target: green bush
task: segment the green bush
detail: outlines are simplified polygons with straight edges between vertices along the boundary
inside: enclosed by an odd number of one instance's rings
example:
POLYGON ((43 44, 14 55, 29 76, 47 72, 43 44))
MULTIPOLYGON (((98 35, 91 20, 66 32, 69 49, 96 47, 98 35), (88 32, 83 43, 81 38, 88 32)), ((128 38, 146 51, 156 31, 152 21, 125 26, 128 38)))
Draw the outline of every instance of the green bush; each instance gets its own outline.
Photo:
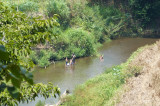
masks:
POLYGON ((49 59, 47 57, 43 56, 39 61, 38 59, 38 65, 41 67, 45 67, 49 65, 50 65, 49 59))
POLYGON ((32 51, 30 55, 30 57, 34 64, 38 64, 38 59, 36 51, 32 51))
POLYGON ((53 16, 53 14, 58 14, 60 17, 60 23, 63 25, 68 23, 70 15, 70 11, 69 7, 68 7, 66 2, 64 1, 66 0, 51 0, 47 6, 48 17, 49 16, 53 16))
POLYGON ((101 43, 102 43, 107 40, 104 32, 106 31, 104 31, 105 25, 105 19, 101 16, 100 12, 99 8, 100 10, 100 6, 95 5, 95 6, 91 8, 92 7, 87 7, 86 11, 85 9, 85 13, 87 16, 87 10, 88 12, 89 21, 88 19, 89 22, 86 23, 86 29, 90 29, 93 33, 93 34, 95 37, 95 41, 97 41, 101 43), (88 10, 91 9, 90 11, 88 10))
POLYGON ((92 33, 95 37, 94 43, 95 42, 96 43, 97 41, 102 43, 103 42, 105 41, 104 30, 105 25, 105 21, 101 15, 100 14, 99 8, 101 7, 98 6, 90 7, 86 5, 83 5, 79 3, 75 3, 73 6, 73 8, 72 12, 73 16, 70 22, 70 25, 73 27, 82 27, 86 30, 92 33))
POLYGON ((62 58, 58 58, 58 55, 55 51, 51 50, 40 50, 40 52, 37 52, 38 58, 38 64, 40 67, 44 67, 50 65, 52 61, 59 60, 62 58))
POLYGON ((75 53, 77 56, 78 57, 85 56, 89 56, 95 53, 96 50, 94 42, 94 36, 93 36, 88 32, 80 28, 77 29, 73 28, 74 29, 69 29, 66 31, 66 35, 69 39, 69 45, 68 49, 71 53, 75 53))
POLYGON ((152 0, 154 1, 150 0, 152 1, 148 0, 147 1, 145 0, 129 0, 129 7, 132 11, 131 10, 132 15, 135 20, 140 21, 138 22, 142 25, 141 26, 145 28, 146 27, 150 28, 151 27, 155 27, 155 26, 159 27, 159 26, 156 22, 158 21, 154 21, 160 18, 160 1, 158 0, 152 0))
POLYGON ((113 17, 114 18, 121 18, 122 12, 113 6, 106 6, 108 7, 104 6, 100 6, 99 11, 100 11, 100 15, 104 16, 102 17, 106 19, 107 18, 113 17))
POLYGON ((30 57, 34 63, 34 64, 38 64, 38 66, 43 67, 50 65, 50 62, 55 60, 57 54, 51 50, 42 50, 38 51, 32 51, 30 55, 30 57))
POLYGON ((21 11, 28 12, 33 12, 38 11, 39 7, 38 3, 31 1, 27 1, 18 5, 18 9, 21 11))
POLYGON ((84 30, 81 28, 72 28, 71 30, 71 28, 67 30, 63 33, 61 32, 59 37, 58 38, 53 40, 53 47, 58 56, 57 55, 56 60, 58 59, 62 59, 66 57, 70 57, 72 53, 74 53, 78 56, 76 57, 88 56, 94 54, 96 50, 94 39, 95 39, 93 35, 89 32, 84 30))
POLYGON ((80 57, 89 56, 96 54, 96 49, 98 42, 97 45, 94 41, 95 38, 94 37, 91 32, 86 31, 81 28, 76 28, 78 29, 73 28, 65 31, 64 33, 60 32, 61 35, 56 39, 53 39, 53 49, 55 50, 45 50, 35 51, 29 56, 31 57, 33 62, 38 64, 40 67, 44 67, 49 65, 51 61, 55 61, 64 59, 66 57, 71 58, 72 53, 75 53, 76 57, 80 57))

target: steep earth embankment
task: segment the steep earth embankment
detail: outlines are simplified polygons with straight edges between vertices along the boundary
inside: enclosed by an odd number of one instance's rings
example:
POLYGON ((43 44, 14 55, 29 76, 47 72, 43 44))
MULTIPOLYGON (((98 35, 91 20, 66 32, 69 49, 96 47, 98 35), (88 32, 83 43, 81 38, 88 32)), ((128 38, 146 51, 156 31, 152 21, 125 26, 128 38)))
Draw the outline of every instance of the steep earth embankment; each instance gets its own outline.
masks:
POLYGON ((140 73, 141 74, 136 77, 133 77, 128 80, 126 86, 129 88, 127 92, 123 94, 121 98, 120 97, 120 102, 116 105, 119 106, 160 106, 160 41, 157 41, 154 45, 150 46, 142 51, 131 63, 130 65, 135 66, 143 68, 142 69, 140 73))

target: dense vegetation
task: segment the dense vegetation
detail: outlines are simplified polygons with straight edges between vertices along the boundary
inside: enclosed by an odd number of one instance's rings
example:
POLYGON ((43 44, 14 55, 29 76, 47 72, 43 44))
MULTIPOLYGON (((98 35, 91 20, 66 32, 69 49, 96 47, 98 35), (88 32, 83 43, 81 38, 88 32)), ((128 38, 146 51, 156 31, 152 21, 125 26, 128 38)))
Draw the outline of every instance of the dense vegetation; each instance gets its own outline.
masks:
POLYGON ((40 83, 38 84, 34 84, 33 79, 33 74, 29 72, 33 66, 33 62, 29 59, 29 55, 31 51, 31 47, 32 47, 41 42, 45 42, 47 38, 49 40, 51 35, 46 29, 59 25, 55 18, 53 18, 42 20, 43 19, 37 17, 35 18, 27 17, 24 13, 20 12, 18 12, 14 9, 6 6, 5 7, 1 1, 0 3, 0 40, 0 92, 0 105, 5 106, 11 106, 18 105, 18 102, 23 102, 27 101, 28 102, 34 100, 39 95, 43 96, 43 97, 47 98, 52 95, 54 96, 59 93, 59 91, 58 87, 55 87, 50 83, 46 85, 40 83))
MULTIPOLYGON (((33 17, 36 16, 43 16, 43 18, 52 17, 54 13, 59 15, 59 21, 58 21, 61 25, 60 27, 52 28, 48 29, 48 31, 55 35, 61 35, 56 39, 52 36, 52 42, 48 43, 48 42, 39 50, 34 50, 31 57, 35 64, 37 64, 42 67, 48 66, 51 62, 63 59, 66 57, 70 58, 72 53, 75 53, 77 57, 81 57, 86 56, 95 55, 98 47, 100 46, 100 44, 110 39, 113 39, 122 36, 127 36, 132 37, 137 36, 141 36, 141 34, 145 34, 145 29, 158 27, 157 21, 152 20, 158 20, 160 16, 160 11, 159 7, 160 2, 157 0, 152 1, 136 0, 95 0, 88 0, 90 1, 84 0, 80 1, 76 0, 71 1, 69 0, 27 0, 16 0, 12 1, 8 0, 3 1, 5 4, 11 6, 15 6, 16 11, 22 11, 28 15, 33 17), (78 41, 79 38, 81 38, 87 42, 78 41)), ((155 32, 153 29, 151 32, 155 32)))
MULTIPOLYGON (((53 88, 52 84, 45 85, 41 84, 33 84, 32 75, 29 71, 33 67, 33 62, 38 65, 42 67, 48 66, 51 63, 49 62, 63 59, 66 57, 71 58, 71 54, 74 53, 78 57, 89 56, 97 54, 97 48, 104 42, 110 39, 114 39, 121 36, 127 36, 131 37, 136 36, 143 33, 145 29, 151 28, 159 29, 159 23, 158 19, 160 18, 160 1, 158 0, 113 0, 81 0, 83 1, 75 0, 0 0, 6 5, 4 6, 0 1, 0 45, 0 102, 4 105, 13 105, 19 102, 24 101, 30 101, 35 99, 39 94, 45 97, 49 97, 51 92, 55 97, 55 93, 60 93, 57 87, 53 88), (58 14, 59 21, 57 22, 56 17, 52 18, 54 14, 58 14), (44 45, 39 50, 39 45, 44 45), (28 91, 24 90, 28 88, 28 91), (58 23, 60 23, 60 27, 58 23), (36 17, 41 16, 43 17, 36 17)), ((114 87, 112 88, 120 87, 122 83, 124 83, 123 75, 119 77, 116 76, 115 81, 119 81, 118 83, 113 82, 114 87)), ((108 100, 113 94, 112 90, 106 90, 107 94, 111 94, 105 99, 108 100)), ((116 74, 111 72, 107 73, 108 74, 101 77, 103 77, 114 74, 116 74)), ((120 70, 124 65, 112 69, 120 70)), ((115 78, 113 75, 111 78, 115 78)), ((113 89, 109 88, 105 87, 108 89, 113 89)))
POLYGON ((107 6, 109 4, 113 5, 117 8, 121 9, 121 11, 125 11, 125 13, 130 13, 132 16, 134 20, 134 22, 138 21, 139 22, 135 24, 139 24, 139 25, 144 28, 146 27, 155 28, 155 25, 157 28, 157 24, 156 23, 160 17, 160 1, 158 0, 90 0, 92 4, 98 3, 99 4, 105 4, 107 6))
POLYGON ((130 0, 131 12, 133 15, 134 19, 140 22, 141 26, 145 28, 146 27, 152 28, 156 28, 160 26, 158 25, 157 24, 157 23, 160 17, 160 1, 158 0, 146 0, 148 1, 144 0, 130 0))
POLYGON ((52 40, 53 41, 49 43, 47 42, 44 47, 45 49, 36 50, 35 49, 31 55, 31 57, 35 64, 37 64, 42 67, 49 65, 51 61, 54 61, 63 59, 66 57, 70 58, 72 53, 75 53, 76 57, 79 57, 95 55, 97 52, 97 47, 99 47, 101 43, 105 42, 111 38, 115 38, 119 36, 125 34, 123 33, 128 32, 124 26, 124 24, 128 25, 124 21, 130 19, 126 15, 119 10, 111 6, 105 7, 107 6, 93 5, 94 6, 88 4, 90 3, 85 0, 83 1, 72 1, 74 2, 67 0, 48 0, 44 2, 43 0, 39 1, 33 0, 29 0, 27 1, 15 1, 11 3, 10 1, 5 1, 7 5, 12 5, 17 7, 16 10, 22 11, 32 16, 42 14, 44 18, 53 16, 53 14, 58 14, 59 16, 59 22, 61 25, 60 27, 52 28, 51 28, 47 31, 51 32, 54 35, 59 35, 56 40, 53 36, 52 40), (41 5, 43 1, 43 6, 41 6, 41 5), (49 46, 49 48, 45 47, 49 46))

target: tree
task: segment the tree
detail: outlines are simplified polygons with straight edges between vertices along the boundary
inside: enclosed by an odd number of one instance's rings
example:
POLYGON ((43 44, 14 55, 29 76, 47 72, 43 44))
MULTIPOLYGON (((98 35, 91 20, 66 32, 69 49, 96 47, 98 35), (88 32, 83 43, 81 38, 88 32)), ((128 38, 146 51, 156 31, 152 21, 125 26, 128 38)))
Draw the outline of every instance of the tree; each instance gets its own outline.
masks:
POLYGON ((117 23, 119 24, 112 23, 114 22, 109 22, 105 29, 105 30, 107 34, 110 38, 115 38, 120 30, 124 25, 123 24, 123 20, 122 19, 117 23))
POLYGON ((29 59, 29 55, 31 51, 31 47, 32 47, 41 42, 49 41, 51 36, 53 36, 46 30, 49 28, 59 25, 55 15, 53 18, 47 19, 43 19, 40 17, 28 17, 23 13, 19 11, 16 11, 12 6, 11 8, 6 6, 1 2, 0 3, 0 56, 0 105, 14 105, 18 103, 19 102, 27 101, 27 102, 35 99, 38 95, 42 95, 46 98, 52 95, 55 96, 60 93, 59 88, 54 86, 50 83, 48 85, 40 84, 34 84, 33 81, 33 76, 30 72, 30 71, 33 66, 33 62, 29 59), (22 59, 22 57, 24 58, 26 59, 22 59))
POLYGON ((149 26, 154 23, 156 23, 157 24, 155 20, 158 19, 159 21, 160 15, 160 1, 158 0, 129 0, 129 5, 132 11, 131 11, 134 18, 138 20, 141 24, 143 27, 149 26))

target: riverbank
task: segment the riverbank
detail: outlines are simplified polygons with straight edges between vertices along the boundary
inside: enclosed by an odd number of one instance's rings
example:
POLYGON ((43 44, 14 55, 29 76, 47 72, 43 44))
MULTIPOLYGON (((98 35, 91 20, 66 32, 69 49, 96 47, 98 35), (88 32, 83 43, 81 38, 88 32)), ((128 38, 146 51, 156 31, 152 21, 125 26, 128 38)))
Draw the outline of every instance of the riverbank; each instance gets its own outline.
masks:
MULTIPOLYGON (((141 65, 143 62, 148 61, 150 54, 151 56, 152 50, 152 46, 155 54, 159 44, 157 43, 151 46, 147 46, 139 48, 136 52, 134 52, 128 60, 124 63, 120 65, 112 67, 113 68, 108 69, 102 74, 90 80, 76 88, 72 96, 70 96, 64 99, 64 101, 66 101, 64 105, 70 105, 74 106, 79 105, 85 105, 89 106, 96 105, 115 105, 120 102, 121 103, 117 105, 128 105, 132 103, 132 97, 135 98, 135 101, 133 105, 137 105, 135 104, 140 102, 137 101, 139 100, 137 96, 138 96, 139 91, 140 84, 138 83, 139 85, 139 86, 135 86, 137 87, 137 94, 135 97, 134 91, 133 89, 130 93, 129 91, 134 85, 137 81, 138 82, 142 81, 140 80, 144 69, 143 65, 141 65), (130 102, 126 102, 124 101, 128 101, 128 96, 131 92, 132 96, 130 98, 130 102), (148 55, 146 60, 144 53, 145 51, 149 51, 145 53, 148 55), (132 80, 135 82, 133 83, 131 79, 134 79, 138 77, 139 81, 135 80, 132 80), (124 94, 125 95, 121 97, 122 94, 124 94), (126 93, 124 92, 128 92, 128 94, 126 93), (141 60, 140 58, 141 56, 141 60), (142 58, 143 56, 143 60, 142 58)), ((144 78, 146 79, 149 78, 145 76, 144 78)), ((155 77, 155 79, 158 78, 160 77, 155 77)), ((147 97, 151 97, 153 96, 149 96, 147 97)), ((158 87, 155 88, 158 89, 158 87)), ((158 56, 158 51, 157 54, 158 56)))
POLYGON ((120 103, 119 101, 118 106, 124 106, 128 105, 137 106, 141 105, 150 106, 159 106, 160 104, 160 71, 159 73, 160 67, 160 41, 158 41, 153 45, 148 47, 141 52, 134 60, 131 64, 138 67, 141 67, 140 75, 136 77, 133 77, 129 79, 127 84, 125 85, 129 88, 127 92, 122 95, 121 98, 120 103))

